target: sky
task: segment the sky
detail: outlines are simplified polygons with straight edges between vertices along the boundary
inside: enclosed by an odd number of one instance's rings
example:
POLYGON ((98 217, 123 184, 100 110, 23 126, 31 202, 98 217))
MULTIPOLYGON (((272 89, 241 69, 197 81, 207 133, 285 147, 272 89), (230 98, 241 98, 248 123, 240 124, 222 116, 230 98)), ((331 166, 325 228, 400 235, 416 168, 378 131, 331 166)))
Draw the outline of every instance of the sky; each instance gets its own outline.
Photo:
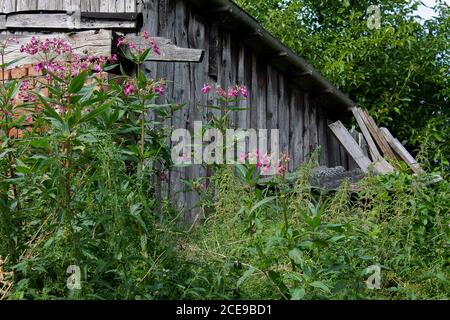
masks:
MULTIPOLYGON (((431 7, 434 6, 435 2, 435 0, 422 0, 422 1, 426 6, 423 6, 422 6, 415 12, 423 18, 426 19, 428 19, 436 15, 433 9, 425 7, 427 6, 431 7)), ((450 5, 450 0, 446 0, 445 2, 450 5)))

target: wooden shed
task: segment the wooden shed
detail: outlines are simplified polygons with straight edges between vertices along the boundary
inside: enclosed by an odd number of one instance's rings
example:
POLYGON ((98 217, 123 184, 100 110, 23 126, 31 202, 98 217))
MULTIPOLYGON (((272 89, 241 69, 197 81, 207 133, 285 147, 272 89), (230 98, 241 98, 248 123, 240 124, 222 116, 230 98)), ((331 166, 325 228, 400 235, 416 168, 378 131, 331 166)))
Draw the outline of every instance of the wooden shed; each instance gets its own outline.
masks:
MULTIPOLYGON (((241 128, 255 128, 280 129, 281 151, 287 151, 290 157, 289 170, 294 170, 320 145, 320 164, 328 167, 343 166, 347 168, 352 167, 352 161, 327 126, 332 122, 347 116, 355 103, 326 80, 309 64, 265 30, 258 22, 230 0, 50 0, 0 0, 0 29, 2 33, 20 34, 25 38, 33 34, 44 34, 49 37, 54 33, 67 38, 81 51, 110 55, 114 50, 114 38, 116 33, 135 33, 147 31, 165 44, 170 54, 152 59, 146 63, 145 70, 153 77, 161 77, 169 80, 167 99, 177 103, 187 103, 186 107, 176 112, 172 119, 171 127, 193 129, 194 120, 206 121, 208 114, 195 106, 208 103, 200 90, 205 83, 219 84, 225 87, 238 83, 247 85, 249 90, 249 101, 244 103, 248 110, 235 113, 232 124, 241 128), (75 8, 82 8, 77 21, 75 8)), ((197 199, 195 193, 182 192, 183 184, 179 181, 206 175, 203 168, 197 165, 175 170, 170 173, 169 191, 179 206, 188 212, 195 206, 197 199)))

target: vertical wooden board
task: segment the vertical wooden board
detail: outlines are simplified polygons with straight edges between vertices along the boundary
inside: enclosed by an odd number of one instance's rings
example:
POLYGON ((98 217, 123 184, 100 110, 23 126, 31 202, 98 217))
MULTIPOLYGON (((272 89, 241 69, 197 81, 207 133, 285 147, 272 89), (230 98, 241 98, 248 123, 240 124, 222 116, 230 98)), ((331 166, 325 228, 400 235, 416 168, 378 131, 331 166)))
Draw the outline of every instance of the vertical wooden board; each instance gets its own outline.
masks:
POLYGON ((251 61, 251 71, 252 73, 250 87, 250 127, 254 129, 258 128, 258 71, 258 57, 253 51, 251 55, 252 56, 251 61))
POLYGON ((328 162, 330 167, 335 167, 339 165, 340 165, 339 147, 339 143, 336 138, 332 132, 328 127, 333 121, 329 120, 331 119, 326 119, 327 134, 328 158, 328 162))
POLYGON ((290 157, 290 146, 289 139, 290 127, 289 100, 289 95, 285 77, 280 73, 278 75, 278 127, 280 131, 280 153, 286 154, 290 157))
MULTIPOLYGON (((240 85, 246 85, 249 90, 251 81, 251 56, 249 52, 249 49, 245 47, 243 42, 239 41, 238 63, 237 80, 240 85)), ((238 111, 237 116, 237 120, 236 122, 239 128, 244 128, 242 129, 250 128, 250 115, 251 111, 249 110, 250 106, 251 92, 250 95, 247 99, 240 101, 239 107, 247 110, 238 111)))
POLYGON ((232 76, 231 53, 231 37, 230 33, 222 29, 221 29, 219 33, 220 44, 221 54, 220 53, 221 59, 219 64, 218 75, 218 82, 222 87, 226 92, 232 84, 232 76))
POLYGON ((300 100, 304 97, 295 89, 290 87, 289 94, 290 95, 289 102, 289 113, 290 117, 289 134, 289 156, 290 160, 289 165, 289 170, 292 171, 296 170, 299 165, 303 162, 303 148, 302 144, 303 126, 303 102, 300 100))
MULTIPOLYGON (((203 85, 208 82, 207 75, 207 65, 204 63, 197 64, 193 62, 190 66, 190 94, 192 101, 192 107, 190 108, 188 128, 192 134, 192 138, 194 139, 194 121, 201 121, 202 123, 206 123, 206 111, 204 107, 207 103, 207 96, 201 92, 203 85)), ((205 24, 201 17, 193 13, 192 9, 188 7, 189 11, 188 30, 188 41, 190 47, 201 48, 207 47, 205 24)), ((191 221, 198 221, 198 219, 204 217, 203 213, 199 205, 200 198, 198 193, 194 192, 190 192, 186 196, 191 221)), ((202 165, 195 164, 192 166, 187 168, 186 176, 189 181, 197 178, 206 177, 207 173, 202 165)))
POLYGON ((259 57, 257 57, 256 71, 257 79, 256 105, 256 127, 258 134, 258 149, 261 154, 268 154, 267 145, 267 136, 266 132, 261 130, 266 129, 267 107, 267 66, 265 62, 259 57))
POLYGON ((31 1, 27 0, 17 0, 16 5, 16 11, 25 11, 30 10, 29 7, 32 3, 31 1))
MULTIPOLYGON (((109 12, 114 12, 121 13, 125 12, 125 0, 109 0, 109 12)), ((155 2, 151 0, 150 0, 146 0, 145 4, 155 2)))
MULTIPOLYGON (((278 103, 279 99, 278 94, 278 73, 269 63, 267 71, 267 114, 266 125, 268 130, 275 129, 279 129, 278 120, 278 103)), ((272 138, 269 131, 268 136, 269 134, 269 152, 276 151, 271 149, 271 144, 272 138)))
POLYGON ((137 7, 136 6, 136 0, 125 0, 125 12, 136 12, 137 7))
POLYGON ((99 0, 100 4, 100 12, 109 12, 110 8, 109 5, 110 0, 99 0))
POLYGON ((318 140, 320 148, 320 152, 319 161, 320 165, 324 166, 328 166, 329 165, 328 160, 328 150, 327 131, 326 116, 324 111, 320 110, 318 114, 318 125, 319 129, 318 134, 318 140))
POLYGON ((2 12, 2 13, 6 13, 15 12, 16 10, 17 4, 17 0, 3 0, 3 3, 1 8, 2 12))
MULTIPOLYGON (((159 0, 149 0, 144 3, 143 10, 143 24, 142 31, 146 31, 152 36, 157 36, 158 32, 159 14, 158 15, 159 0)), ((155 78, 157 75, 157 68, 158 64, 157 62, 147 61, 145 64, 146 71, 149 72, 150 77, 155 78)), ((123 6, 121 9, 123 12, 125 9, 124 4, 125 4, 124 0, 120 0, 123 6)))
MULTIPOLYGON (((156 35, 170 39, 174 39, 175 3, 173 0, 157 0, 151 8, 146 13, 149 19, 153 19, 157 23, 156 28, 156 35)), ((167 103, 174 103, 173 99, 174 85, 174 63, 170 62, 165 63, 159 63, 154 71, 153 76, 156 74, 156 78, 163 78, 167 80, 166 87, 166 97, 167 103)), ((176 170, 172 170, 169 174, 169 180, 161 183, 162 195, 173 199, 173 183, 176 182, 176 177, 173 172, 176 170)), ((173 124, 173 119, 171 118, 165 121, 164 125, 171 128, 173 124)), ((170 146, 170 137, 167 142, 170 146)))
POLYGON ((89 0, 90 4, 90 11, 93 12, 100 12, 100 0, 89 0))
MULTIPOLYGON (((173 96, 176 103, 188 103, 183 108, 175 112, 172 121, 172 125, 174 129, 179 129, 186 128, 189 112, 192 105, 190 94, 189 63, 175 63, 173 80, 174 78, 174 89, 173 96)), ((175 43, 177 46, 186 47, 188 46, 187 39, 186 18, 186 3, 183 1, 176 1, 175 6, 175 21, 174 25, 175 43)), ((187 168, 180 168, 174 173, 173 182, 174 199, 176 202, 178 208, 184 212, 188 222, 191 218, 186 210, 189 210, 186 205, 186 197, 185 186, 182 181, 186 179, 187 168)))
POLYGON ((81 4, 81 11, 84 12, 89 12, 91 11, 90 0, 80 0, 81 4))
POLYGON ((310 116, 311 110, 313 107, 311 102, 311 98, 309 93, 305 93, 304 96, 304 116, 302 120, 303 120, 303 137, 302 141, 303 141, 302 145, 303 151, 303 161, 306 161, 311 151, 311 137, 310 120, 310 116))
POLYGON ((308 155, 308 159, 312 154, 312 153, 316 151, 318 144, 318 133, 317 118, 318 106, 316 102, 310 101, 311 104, 309 116, 309 120, 310 140, 310 154, 308 155))

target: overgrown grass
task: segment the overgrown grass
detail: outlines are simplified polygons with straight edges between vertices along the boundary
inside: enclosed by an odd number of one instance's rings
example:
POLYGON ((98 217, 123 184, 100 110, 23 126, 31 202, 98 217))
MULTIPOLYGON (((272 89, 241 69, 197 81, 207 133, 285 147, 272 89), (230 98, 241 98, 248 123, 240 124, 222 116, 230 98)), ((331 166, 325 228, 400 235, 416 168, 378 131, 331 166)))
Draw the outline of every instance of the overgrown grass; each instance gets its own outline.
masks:
MULTIPOLYGON (((311 189, 306 178, 308 165, 301 169, 303 176, 293 188, 282 186, 275 200, 258 209, 255 234, 249 234, 245 217, 237 204, 261 201, 228 168, 217 173, 216 185, 218 193, 215 211, 207 220, 204 226, 191 235, 189 243, 181 253, 186 259, 200 268, 203 275, 208 274, 208 270, 214 270, 215 278, 202 282, 211 288, 208 298, 217 298, 227 293, 229 298, 262 299, 298 298, 317 299, 447 299, 450 291, 449 254, 449 183, 445 181, 435 185, 426 185, 426 179, 403 174, 386 176, 370 176, 360 182, 360 191, 353 194, 345 183, 335 194, 321 195, 311 189), (366 269, 373 264, 381 267, 381 289, 368 290, 365 282, 372 274, 366 274, 366 269), (288 214, 288 228, 286 231, 283 210, 288 214)), ((266 191, 268 196, 276 191, 266 191)))

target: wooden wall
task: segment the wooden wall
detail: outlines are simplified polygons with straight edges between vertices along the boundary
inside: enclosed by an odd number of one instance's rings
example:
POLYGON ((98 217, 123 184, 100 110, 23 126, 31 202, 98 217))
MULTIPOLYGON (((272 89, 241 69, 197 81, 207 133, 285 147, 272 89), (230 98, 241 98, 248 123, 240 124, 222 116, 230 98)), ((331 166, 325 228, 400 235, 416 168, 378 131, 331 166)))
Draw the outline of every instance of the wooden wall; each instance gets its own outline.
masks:
POLYGON ((71 5, 78 5, 81 7, 81 11, 86 12, 136 12, 138 9, 137 0, 0 0, 0 12, 7 13, 18 11, 37 10, 66 10, 71 5))
MULTIPOLYGON (((202 63, 147 62, 145 68, 151 77, 162 77, 168 80, 167 96, 171 102, 187 103, 186 107, 176 112, 168 124, 174 129, 181 128, 193 129, 194 121, 206 122, 211 112, 197 106, 214 103, 201 93, 201 89, 205 83, 220 84, 225 88, 234 84, 246 84, 249 90, 249 100, 240 104, 250 110, 236 112, 232 117, 233 125, 240 128, 280 129, 280 152, 288 152, 290 159, 289 170, 293 172, 319 146, 321 145, 320 164, 331 167, 342 165, 348 169, 352 164, 345 150, 341 147, 328 128, 328 124, 333 121, 325 111, 308 92, 304 92, 293 86, 289 78, 279 72, 262 56, 256 54, 246 44, 246 40, 219 27, 212 18, 197 13, 188 0, 148 0, 142 1, 113 0, 0 0, 0 10, 5 13, 23 10, 45 9, 50 10, 65 10, 69 2, 73 4, 80 3, 82 11, 105 12, 129 12, 142 11, 144 18, 143 29, 153 35, 170 38, 177 46, 204 49, 205 55, 202 63)), ((198 210, 194 210, 199 196, 193 192, 184 192, 185 186, 180 180, 207 176, 205 169, 197 164, 185 168, 172 170, 168 182, 158 182, 162 196, 169 196, 180 208, 185 210, 187 220, 192 221, 198 210)))
MULTIPOLYGON (((233 124, 240 128, 257 128, 280 129, 281 152, 287 152, 290 157, 289 170, 295 170, 320 144, 322 151, 320 158, 320 163, 327 166, 348 165, 345 151, 340 149, 337 141, 332 135, 328 127, 330 120, 325 112, 308 93, 291 86, 289 79, 275 69, 262 57, 257 55, 245 45, 245 40, 218 27, 214 20, 197 13, 187 0, 149 0, 143 5, 144 23, 143 30, 155 35, 172 39, 178 46, 205 49, 204 61, 200 64, 190 63, 147 63, 146 70, 153 77, 163 77, 171 81, 168 90, 168 96, 178 103, 188 102, 187 107, 175 113, 170 125, 174 128, 186 128, 193 129, 193 121, 207 121, 209 111, 195 107, 209 103, 201 92, 204 83, 219 84, 225 88, 235 83, 247 85, 250 95, 248 101, 242 103, 242 107, 249 107, 249 110, 237 112, 232 116, 233 124)), ((172 171, 169 184, 166 188, 179 205, 188 211, 196 204, 196 194, 182 193, 183 185, 179 179, 190 179, 207 174, 198 165, 172 171)))

